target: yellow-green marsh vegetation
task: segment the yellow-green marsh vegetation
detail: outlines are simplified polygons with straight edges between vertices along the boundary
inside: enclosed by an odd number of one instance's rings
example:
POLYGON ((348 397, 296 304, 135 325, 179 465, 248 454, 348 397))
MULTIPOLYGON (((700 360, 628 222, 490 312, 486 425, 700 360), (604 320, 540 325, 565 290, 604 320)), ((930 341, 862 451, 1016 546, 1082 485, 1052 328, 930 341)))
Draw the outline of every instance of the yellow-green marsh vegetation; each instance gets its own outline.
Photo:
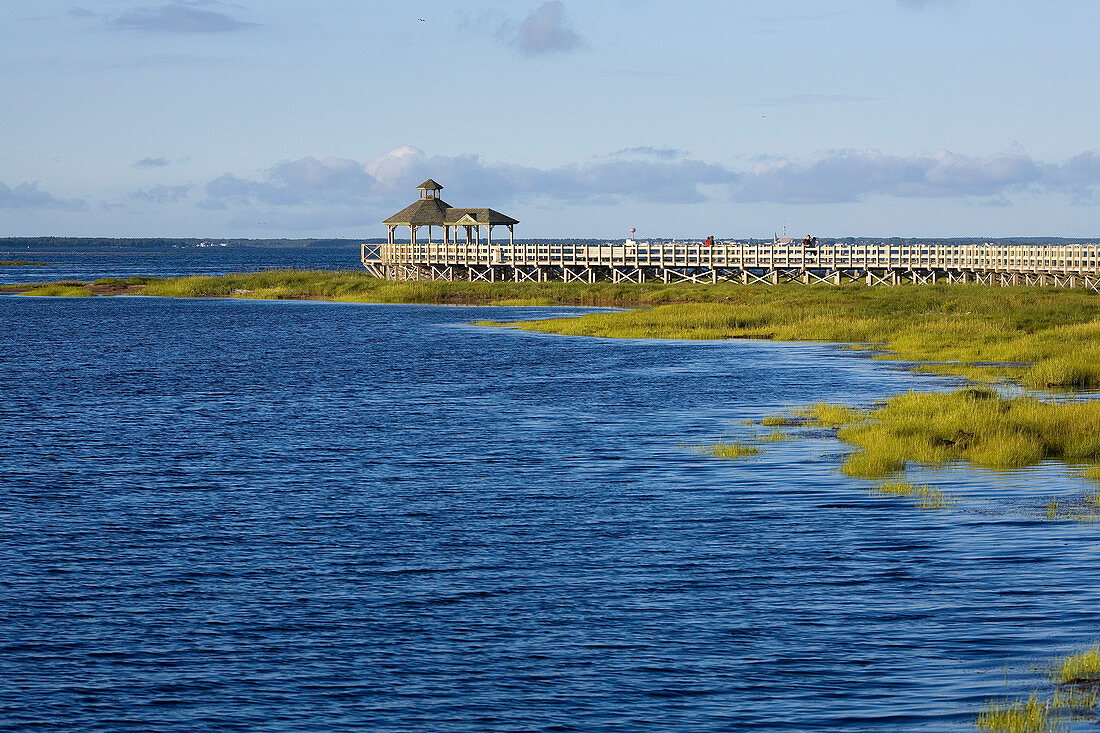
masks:
POLYGON ((909 498, 915 500, 916 506, 923 508, 938 509, 951 507, 956 503, 954 498, 941 490, 931 486, 900 481, 886 481, 875 487, 872 491, 879 495, 909 498))
POLYGON ((1054 404, 1027 397, 1005 398, 986 388, 970 388, 948 393, 908 393, 890 398, 887 402, 865 411, 840 406, 823 404, 806 407, 804 414, 821 424, 839 426, 838 437, 859 449, 848 458, 843 469, 849 476, 884 477, 901 471, 908 461, 935 466, 959 460, 996 470, 1023 468, 1050 458, 1076 464, 1100 464, 1100 400, 1054 404))
POLYGON ((977 719, 977 727, 982 730, 1009 733, 1023 732, 1028 733, 1054 730, 1059 721, 1083 715, 1091 718, 1095 716, 1097 701, 1097 684, 1100 680, 1100 645, 1095 645, 1089 649, 1062 659, 1051 666, 1050 678, 1056 687, 1052 695, 1042 696, 1033 692, 1026 701, 990 703, 977 719))
POLYGON ((1055 683, 1072 685, 1087 682, 1100 681, 1100 643, 1082 652, 1061 659, 1052 670, 1051 678, 1055 683))
POLYGON ((635 338, 718 339, 730 338, 759 338, 789 341, 826 341, 874 346, 889 351, 887 358, 936 363, 923 368, 982 380, 1017 379, 1030 386, 1075 389, 1100 387, 1100 298, 1090 292, 1028 288, 1000 288, 966 285, 874 287, 856 286, 811 288, 803 286, 712 286, 705 302, 658 304, 654 308, 521 323, 519 328, 571 335, 635 338))
POLYGON ((759 449, 750 444, 733 441, 723 441, 703 446, 698 449, 700 453, 713 456, 719 458, 732 459, 754 455, 759 453, 759 449))
POLYGON ((22 295, 60 297, 88 297, 96 294, 84 284, 77 282, 65 281, 63 282, 52 283, 37 286, 30 290, 18 294, 22 295))
POLYGON ((1051 704, 1047 701, 1042 701, 1033 695, 1028 700, 1011 703, 993 703, 979 715, 976 722, 979 729, 996 733, 1044 733, 1053 729, 1053 721, 1051 715, 1051 704))

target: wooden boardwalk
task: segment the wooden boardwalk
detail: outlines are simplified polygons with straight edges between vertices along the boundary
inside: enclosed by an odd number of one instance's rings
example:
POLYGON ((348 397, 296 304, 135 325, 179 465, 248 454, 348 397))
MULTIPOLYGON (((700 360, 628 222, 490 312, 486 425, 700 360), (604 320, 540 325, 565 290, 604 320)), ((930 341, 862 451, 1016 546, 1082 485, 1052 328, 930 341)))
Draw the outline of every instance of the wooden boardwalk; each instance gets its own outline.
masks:
POLYGON ((700 242, 626 243, 599 246, 549 243, 523 244, 472 243, 434 242, 362 244, 362 263, 373 275, 393 280, 447 280, 537 282, 579 282, 752 283, 846 284, 856 282, 871 285, 955 283, 975 282, 991 285, 1026 285, 1088 288, 1100 293, 1100 244, 1042 246, 929 244, 925 245, 841 244, 804 247, 800 244, 719 242, 709 247, 700 242))

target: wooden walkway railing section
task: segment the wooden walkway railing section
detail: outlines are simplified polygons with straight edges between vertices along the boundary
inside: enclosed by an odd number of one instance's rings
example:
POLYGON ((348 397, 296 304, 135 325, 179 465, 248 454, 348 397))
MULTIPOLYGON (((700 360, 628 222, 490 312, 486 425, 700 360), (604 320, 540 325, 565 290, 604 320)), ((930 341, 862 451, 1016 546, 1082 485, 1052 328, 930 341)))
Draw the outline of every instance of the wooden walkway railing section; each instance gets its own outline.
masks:
POLYGON ((788 282, 835 284, 863 282, 869 285, 909 283, 976 282, 988 284, 1084 287, 1100 292, 1100 244, 1040 246, 994 245, 897 245, 877 244, 831 245, 803 249, 802 245, 721 243, 710 246, 692 242, 669 242, 594 246, 546 243, 509 245, 424 243, 362 244, 362 263, 373 275, 393 280, 421 280, 619 282, 774 283, 788 282))

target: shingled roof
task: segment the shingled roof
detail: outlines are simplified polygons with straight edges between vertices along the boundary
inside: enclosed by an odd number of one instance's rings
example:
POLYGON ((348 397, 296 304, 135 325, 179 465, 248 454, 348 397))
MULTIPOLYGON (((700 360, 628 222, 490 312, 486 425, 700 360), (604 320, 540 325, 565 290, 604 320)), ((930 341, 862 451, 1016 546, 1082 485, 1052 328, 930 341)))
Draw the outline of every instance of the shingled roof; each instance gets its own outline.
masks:
POLYGON ((453 225, 458 224, 460 219, 468 214, 479 224, 506 225, 520 223, 515 219, 489 208, 448 208, 444 224, 453 225))
MULTIPOLYGON (((387 225, 417 226, 432 225, 444 226, 467 225, 510 225, 519 224, 518 220, 490 208, 456 208, 433 196, 424 196, 382 222, 387 225)), ((432 179, 428 179, 417 188, 423 190, 437 191, 443 188, 432 179)))
POLYGON ((411 204, 382 222, 388 225, 444 225, 447 212, 454 210, 439 198, 423 198, 411 204))

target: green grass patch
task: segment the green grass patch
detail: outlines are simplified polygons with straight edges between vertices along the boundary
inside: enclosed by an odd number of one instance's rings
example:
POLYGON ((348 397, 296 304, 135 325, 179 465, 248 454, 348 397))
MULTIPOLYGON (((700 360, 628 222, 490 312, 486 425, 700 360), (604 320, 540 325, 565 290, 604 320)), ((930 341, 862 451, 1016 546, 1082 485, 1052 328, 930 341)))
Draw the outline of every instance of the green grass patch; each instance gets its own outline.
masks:
POLYGON ((760 452, 758 448, 750 444, 733 441, 720 441, 716 443, 705 445, 698 449, 700 453, 723 459, 733 459, 755 455, 760 452))
POLYGON ((1068 656, 1060 660, 1052 670, 1052 681, 1058 684, 1071 685, 1100 680, 1100 643, 1082 652, 1068 656))
POLYGON ((1061 659, 1050 667, 1050 680, 1056 686, 1052 694, 1043 695, 1033 693, 1024 701, 990 703, 979 715, 976 722, 978 728, 985 731, 1035 733, 1057 730, 1064 721, 1076 719, 1094 719, 1096 715, 1098 683, 1100 679, 1100 645, 1095 645, 1089 649, 1061 659))
POLYGON ((885 477, 899 472, 910 462, 935 466, 960 461, 995 470, 1017 469, 1053 459, 1075 464, 1100 462, 1100 400, 1052 404, 1027 397, 1003 398, 988 389, 970 388, 948 393, 911 393, 895 396, 879 406, 863 411, 836 405, 812 405, 803 413, 822 424, 839 426, 838 438, 858 448, 844 463, 845 474, 861 477, 885 477))
POLYGON ((789 436, 787 433, 781 430, 776 429, 767 434, 756 438, 760 442, 779 442, 787 440, 789 436))
POLYGON ((143 294, 167 297, 239 297, 269 299, 318 299, 348 302, 397 303, 458 303, 514 305, 629 305, 706 299, 707 293, 680 286, 601 283, 590 284, 551 282, 544 283, 411 281, 397 282, 378 279, 360 270, 332 271, 267 270, 262 272, 149 280, 143 294))
POLYGON ((95 286, 113 286, 117 287, 138 286, 146 285, 151 282, 157 281, 157 278, 142 276, 134 276, 127 278, 101 278, 90 283, 95 286))
POLYGON ((18 293, 19 295, 30 296, 61 297, 93 297, 95 293, 82 283, 69 281, 32 285, 28 290, 18 293))
POLYGON ((0 260, 0 266, 25 266, 36 267, 49 266, 48 263, 20 260, 0 260))
POLYGON ((1044 701, 1033 695, 1028 700, 1011 703, 991 703, 986 710, 979 714, 976 724, 980 730, 996 733, 1043 733, 1054 729, 1054 722, 1052 718, 1052 704, 1048 701, 1044 701))
POLYGON ((761 425, 768 427, 791 427, 804 424, 805 420, 801 418, 793 416, 777 415, 765 416, 761 421, 761 425))
POLYGON ((928 362, 922 369, 991 382, 1011 378, 1037 388, 1082 389, 1100 388, 1100 300, 1094 293, 1069 290, 948 285, 871 288, 860 286, 809 288, 798 286, 728 286, 710 286, 696 303, 643 301, 654 308, 522 323, 519 328, 573 335, 636 338, 718 339, 729 338, 763 338, 787 341, 824 341, 872 345, 890 352, 880 357, 928 362))
POLYGON ((822 427, 836 428, 847 425, 864 421, 866 417, 865 413, 849 406, 832 403, 816 403, 797 410, 796 415, 810 424, 822 427))
POLYGON ((880 495, 913 499, 919 508, 937 509, 948 508, 956 503, 955 499, 948 494, 932 486, 916 484, 898 480, 884 482, 874 488, 873 492, 880 495))

